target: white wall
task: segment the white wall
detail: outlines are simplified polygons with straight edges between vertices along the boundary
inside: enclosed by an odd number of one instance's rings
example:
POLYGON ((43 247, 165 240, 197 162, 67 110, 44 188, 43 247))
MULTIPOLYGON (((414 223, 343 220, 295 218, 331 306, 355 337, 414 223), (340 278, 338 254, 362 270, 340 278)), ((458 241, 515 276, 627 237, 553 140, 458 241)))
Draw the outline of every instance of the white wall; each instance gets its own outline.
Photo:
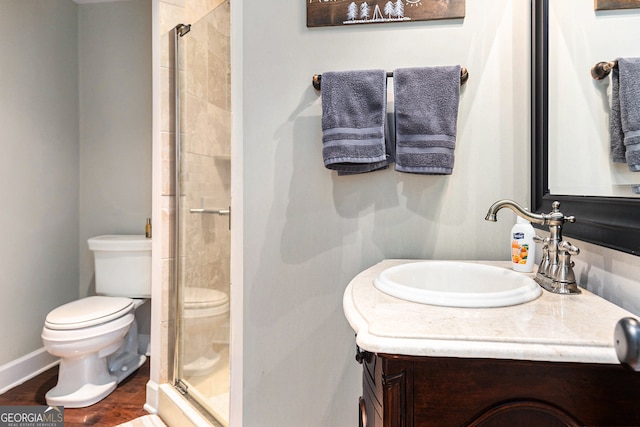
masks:
POLYGON ((42 347, 40 335, 45 316, 54 307, 77 297, 78 293, 78 138, 77 35, 76 27, 77 13, 76 5, 70 1, 31 0, 2 0, 0 4, 0 28, 4 29, 0 42, 0 59, 2 66, 0 81, 0 98, 2 105, 0 120, 2 154, 0 158, 0 192, 2 199, 0 211, 0 295, 0 321, 1 327, 0 366, 42 347))
POLYGON ((103 234, 144 234, 145 221, 151 214, 151 0, 136 0, 123 2, 79 5, 79 77, 80 99, 79 121, 80 137, 80 196, 79 215, 80 295, 85 296, 94 293, 93 262, 92 255, 87 246, 87 238, 103 234))
POLYGON ((294 2, 285 7, 274 7, 273 2, 254 2, 243 6, 242 20, 231 25, 242 25, 243 79, 243 152, 244 362, 243 426, 357 426, 357 401, 361 386, 361 367, 354 360, 354 336, 341 311, 344 287, 360 271, 385 258, 508 259, 507 234, 515 219, 511 213, 501 213, 498 224, 483 221, 488 207, 499 198, 512 198, 529 205, 529 11, 527 2, 468 0, 465 20, 307 29, 304 2, 294 2), (455 169, 452 176, 416 176, 390 170, 342 178, 323 167, 321 156, 321 115, 319 94, 311 87, 312 74, 335 70, 440 65, 459 64, 468 68, 471 76, 461 95, 455 169))
POLYGON ((0 367, 42 347, 40 333, 47 313, 55 307, 92 292, 93 264, 85 239, 99 233, 143 233, 145 218, 151 214, 151 9, 149 0, 78 6, 71 0, 1 0, 0 5, 0 26, 6 31, 0 39, 0 56, 3 70, 0 79, 0 98, 3 103, 0 124, 3 153, 0 157, 0 186, 3 199, 0 211, 0 295, 0 322, 1 326, 0 367))

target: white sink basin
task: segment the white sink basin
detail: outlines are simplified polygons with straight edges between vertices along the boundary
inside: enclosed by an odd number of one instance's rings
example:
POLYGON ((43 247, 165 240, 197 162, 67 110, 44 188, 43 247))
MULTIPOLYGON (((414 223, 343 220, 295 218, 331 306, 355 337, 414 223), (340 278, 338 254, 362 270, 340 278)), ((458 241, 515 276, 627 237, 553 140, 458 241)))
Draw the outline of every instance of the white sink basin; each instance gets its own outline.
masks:
POLYGON ((533 300, 541 295, 542 291, 539 285, 528 275, 503 268, 476 263, 452 261, 419 261, 395 266, 384 270, 373 282, 377 289, 389 295, 408 301, 439 306, 474 308, 502 307, 520 304, 533 300))

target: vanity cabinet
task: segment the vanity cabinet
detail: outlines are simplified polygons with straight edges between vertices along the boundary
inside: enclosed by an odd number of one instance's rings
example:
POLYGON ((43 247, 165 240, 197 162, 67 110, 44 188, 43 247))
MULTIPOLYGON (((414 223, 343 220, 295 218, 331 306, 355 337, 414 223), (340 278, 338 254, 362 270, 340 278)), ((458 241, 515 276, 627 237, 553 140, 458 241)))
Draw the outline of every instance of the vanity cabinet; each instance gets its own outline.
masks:
MULTIPOLYGON (((359 404, 362 427, 489 426, 530 427, 578 426, 640 426, 640 374, 620 365, 614 347, 614 331, 618 320, 635 315, 583 289, 580 295, 566 296, 544 291, 538 298, 523 304, 485 309, 448 307, 414 303, 385 294, 374 287, 374 280, 385 270, 412 260, 384 260, 357 275, 346 287, 343 302, 345 315, 356 335, 357 359, 363 366, 363 393, 359 404)), ((509 263, 488 261, 484 264, 509 268, 509 263)))
POLYGON ((621 426, 640 425, 640 374, 619 365, 468 358, 409 356, 371 353, 358 351, 357 359, 363 364, 363 394, 359 401, 360 427, 488 426, 621 426))

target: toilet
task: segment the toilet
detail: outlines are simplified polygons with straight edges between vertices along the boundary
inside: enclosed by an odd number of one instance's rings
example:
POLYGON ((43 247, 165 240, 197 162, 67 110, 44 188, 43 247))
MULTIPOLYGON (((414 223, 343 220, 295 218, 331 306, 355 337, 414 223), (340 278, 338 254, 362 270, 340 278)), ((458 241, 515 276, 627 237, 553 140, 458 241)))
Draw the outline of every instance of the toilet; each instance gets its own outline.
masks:
POLYGON ((229 335, 229 296, 224 292, 213 289, 198 287, 184 287, 183 292, 184 341, 183 366, 183 374, 188 377, 205 375, 213 371, 221 357, 219 351, 228 345, 229 335))
POLYGON ((94 252, 96 296, 91 296, 65 304, 53 310, 47 315, 41 335, 45 349, 52 355, 61 358, 57 385, 45 394, 47 405, 74 408, 90 406, 108 396, 118 385, 145 362, 146 356, 139 353, 138 333, 135 312, 151 295, 151 239, 136 235, 105 235, 89 238, 88 243, 89 249, 94 252))

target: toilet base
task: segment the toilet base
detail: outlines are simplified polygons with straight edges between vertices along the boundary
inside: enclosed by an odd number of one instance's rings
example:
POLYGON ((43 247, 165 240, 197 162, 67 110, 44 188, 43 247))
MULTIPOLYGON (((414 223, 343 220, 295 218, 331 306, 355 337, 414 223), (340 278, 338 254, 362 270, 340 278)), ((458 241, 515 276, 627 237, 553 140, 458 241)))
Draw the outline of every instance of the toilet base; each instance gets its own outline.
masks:
POLYGON ((115 390, 117 386, 117 382, 115 380, 109 383, 100 385, 90 384, 85 384, 80 389, 68 394, 57 395, 58 390, 55 387, 46 393, 46 401, 48 406, 62 406, 66 408, 83 408, 94 404, 103 399, 115 390))
POLYGON ((92 405, 103 399, 116 389, 117 385, 138 369, 146 360, 146 356, 138 354, 137 327, 136 321, 130 318, 127 332, 123 338, 97 352, 83 354, 76 357, 61 357, 60 362, 57 385, 44 395, 49 406, 63 406, 67 408, 80 408, 92 405))
MULTIPOLYGON (((146 360, 146 356, 137 354, 127 354, 126 357, 122 357, 117 360, 118 364, 110 367, 110 373, 117 377, 117 381, 118 385, 121 382, 133 373, 140 367, 143 365, 146 360)), ((114 362, 113 360, 110 362, 114 362)))
POLYGON ((109 375, 105 358, 98 357, 96 353, 84 357, 73 359, 61 359, 60 364, 57 385, 46 393, 45 397, 48 405, 53 406, 63 406, 67 408, 77 408, 89 406, 101 400, 111 393, 117 387, 118 381, 116 376, 109 375))
POLYGON ((117 382, 120 383, 138 369, 146 360, 146 356, 138 353, 138 349, 139 345, 138 338, 137 322, 134 320, 124 340, 124 343, 120 349, 113 354, 107 357, 107 364, 110 374, 116 376, 118 380, 117 382))
POLYGON ((77 366, 80 362, 86 367, 90 362, 86 359, 76 361, 62 360, 59 372, 58 385, 47 392, 45 396, 47 404, 51 406, 63 406, 67 408, 80 408, 92 405, 105 398, 116 389, 119 384, 143 365, 146 360, 146 356, 137 354, 121 354, 116 364, 117 369, 112 370, 107 368, 105 359, 98 360, 96 369, 90 369, 91 372, 86 372, 84 378, 78 378, 74 381, 64 381, 65 372, 78 373, 77 366))

